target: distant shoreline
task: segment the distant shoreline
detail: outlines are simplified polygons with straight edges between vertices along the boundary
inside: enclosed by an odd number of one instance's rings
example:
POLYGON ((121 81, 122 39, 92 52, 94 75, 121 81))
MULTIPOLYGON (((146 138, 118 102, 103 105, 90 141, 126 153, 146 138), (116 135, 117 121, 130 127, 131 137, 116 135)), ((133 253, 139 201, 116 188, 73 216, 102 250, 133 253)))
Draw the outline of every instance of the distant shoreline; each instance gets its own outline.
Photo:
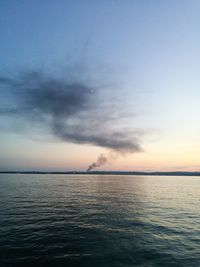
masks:
POLYGON ((155 176, 200 176, 200 172, 189 172, 180 171, 160 172, 148 172, 128 171, 88 171, 90 172, 84 171, 68 171, 64 172, 58 171, 0 171, 0 174, 52 174, 61 175, 65 174, 72 175, 136 175, 155 176))

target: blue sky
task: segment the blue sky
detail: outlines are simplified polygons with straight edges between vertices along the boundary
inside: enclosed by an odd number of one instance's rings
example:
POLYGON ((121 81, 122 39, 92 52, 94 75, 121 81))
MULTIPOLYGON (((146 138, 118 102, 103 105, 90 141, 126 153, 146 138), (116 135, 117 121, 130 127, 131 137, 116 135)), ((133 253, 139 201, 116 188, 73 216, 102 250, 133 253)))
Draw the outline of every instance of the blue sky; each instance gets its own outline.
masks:
MULTIPOLYGON (((121 100, 119 107, 123 106, 124 112, 127 116, 126 124, 141 132, 144 152, 131 154, 113 161, 110 165, 104 165, 105 169, 181 169, 199 169, 198 154, 200 149, 198 120, 200 112, 199 104, 200 90, 199 70, 200 60, 200 36, 199 32, 200 20, 200 1, 193 1, 60 1, 1 1, 0 5, 1 65, 1 76, 12 76, 21 71, 37 69, 59 76, 68 65, 72 66, 69 70, 73 72, 73 66, 80 65, 80 77, 85 69, 92 80, 104 87, 101 98, 116 96, 121 100)), ((4 152, 0 154, 0 169, 31 169, 35 168, 44 169, 82 169, 103 151, 105 154, 104 148, 77 144, 39 141, 30 135, 30 127, 22 122, 17 124, 10 118, 1 115, 0 149, 4 152), (85 148, 88 152, 88 157, 83 159, 85 148), (29 128, 22 135, 21 128, 29 128)))

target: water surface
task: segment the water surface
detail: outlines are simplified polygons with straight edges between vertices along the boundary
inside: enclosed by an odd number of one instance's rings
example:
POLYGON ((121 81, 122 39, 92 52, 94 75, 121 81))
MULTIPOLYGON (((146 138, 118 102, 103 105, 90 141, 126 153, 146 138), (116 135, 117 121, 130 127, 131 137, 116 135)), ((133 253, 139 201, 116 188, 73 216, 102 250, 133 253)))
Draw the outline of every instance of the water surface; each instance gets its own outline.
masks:
POLYGON ((0 266, 67 266, 96 267, 141 266, 145 267, 152 266, 200 266, 200 177, 178 177, 98 175, 60 175, 0 174, 0 266))

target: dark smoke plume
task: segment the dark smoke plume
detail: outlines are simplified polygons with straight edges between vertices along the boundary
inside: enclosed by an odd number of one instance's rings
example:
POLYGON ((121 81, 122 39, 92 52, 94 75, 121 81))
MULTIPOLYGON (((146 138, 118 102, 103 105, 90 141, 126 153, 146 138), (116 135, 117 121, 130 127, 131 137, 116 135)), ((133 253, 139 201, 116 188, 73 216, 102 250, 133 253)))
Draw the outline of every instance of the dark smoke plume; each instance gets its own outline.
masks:
POLYGON ((87 171, 89 171, 96 168, 100 167, 106 163, 107 161, 107 157, 102 154, 98 157, 98 158, 96 162, 92 163, 88 168, 87 171))
MULTIPOLYGON (((116 119, 111 116, 117 111, 112 109, 111 100, 107 100, 100 96, 101 91, 93 86, 88 82, 82 82, 65 78, 64 79, 51 77, 40 72, 27 72, 14 78, 6 77, 0 77, 0 83, 2 100, 0 100, 1 107, 0 112, 1 115, 17 118, 24 120, 32 127, 41 127, 45 129, 52 135, 60 140, 80 144, 89 144, 110 149, 121 153, 132 152, 138 152, 142 150, 136 134, 130 130, 125 130, 118 127, 120 123, 120 116, 116 119)), ((98 161, 89 167, 88 170, 100 166, 106 162, 106 158, 102 154, 98 161)))

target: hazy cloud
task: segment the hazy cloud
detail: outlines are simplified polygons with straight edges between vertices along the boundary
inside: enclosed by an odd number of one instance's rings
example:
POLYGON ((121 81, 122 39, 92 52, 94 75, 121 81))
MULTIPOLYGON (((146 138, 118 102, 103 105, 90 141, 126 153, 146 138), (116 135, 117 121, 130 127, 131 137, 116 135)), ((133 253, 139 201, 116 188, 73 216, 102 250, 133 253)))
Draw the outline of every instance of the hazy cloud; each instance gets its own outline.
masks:
MULTIPOLYGON (((54 136, 64 141, 81 144, 90 144, 121 152, 138 152, 142 150, 137 135, 130 129, 127 130, 116 127, 116 122, 113 117, 114 111, 111 104, 109 108, 104 109, 102 103, 106 103, 107 99, 99 98, 98 93, 99 88, 95 88, 87 82, 82 82, 65 78, 57 78, 46 75, 40 72, 27 72, 14 78, 6 77, 0 77, 1 94, 4 96, 9 95, 9 96, 0 110, 0 114, 12 117, 16 116, 24 119, 34 127, 34 123, 39 124, 50 132, 54 136)), ((109 107, 109 101, 105 106, 109 107)), ((120 122, 120 116, 116 119, 120 122)))

